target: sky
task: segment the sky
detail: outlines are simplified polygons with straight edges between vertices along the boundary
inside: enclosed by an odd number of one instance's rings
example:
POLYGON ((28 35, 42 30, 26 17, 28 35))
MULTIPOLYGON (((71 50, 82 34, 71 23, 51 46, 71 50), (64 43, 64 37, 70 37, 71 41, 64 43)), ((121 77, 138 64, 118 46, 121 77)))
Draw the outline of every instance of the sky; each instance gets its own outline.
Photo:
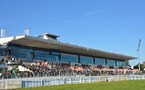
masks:
POLYGON ((131 60, 130 63, 131 65, 135 65, 140 62, 141 64, 145 59, 145 0, 0 0, 0 29, 5 29, 5 36, 9 36, 24 35, 24 30, 29 29, 30 36, 37 36, 45 33, 49 33, 59 35, 59 41, 75 45, 87 47, 101 50, 115 53, 127 55, 137 57, 137 51, 138 43, 139 39, 142 39, 139 54, 139 59, 131 60))

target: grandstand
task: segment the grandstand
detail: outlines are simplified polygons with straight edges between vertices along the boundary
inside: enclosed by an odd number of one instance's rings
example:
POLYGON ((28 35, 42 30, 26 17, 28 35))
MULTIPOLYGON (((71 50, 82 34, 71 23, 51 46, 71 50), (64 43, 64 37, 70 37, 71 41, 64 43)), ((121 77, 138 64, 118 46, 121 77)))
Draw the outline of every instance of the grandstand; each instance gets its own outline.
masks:
POLYGON ((31 77, 35 77, 40 76, 38 77, 49 76, 55 76, 78 75, 94 76, 103 75, 121 75, 132 74, 137 73, 137 70, 130 69, 125 63, 129 60, 136 59, 136 57, 129 56, 98 50, 69 44, 58 41, 57 39, 59 36, 51 34, 46 33, 37 37, 29 36, 25 35, 21 36, 17 36, 0 38, 0 78, 4 79, 7 78, 14 78, 31 77))

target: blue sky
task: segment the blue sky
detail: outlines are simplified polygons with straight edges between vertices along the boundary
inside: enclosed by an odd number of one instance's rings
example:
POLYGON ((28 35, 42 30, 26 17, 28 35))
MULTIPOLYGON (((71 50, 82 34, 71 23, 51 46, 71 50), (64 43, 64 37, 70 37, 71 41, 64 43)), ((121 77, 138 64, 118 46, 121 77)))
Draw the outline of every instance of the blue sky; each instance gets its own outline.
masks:
MULTIPOLYGON (((59 41, 66 42, 72 44, 98 49, 111 52, 128 55, 133 56, 137 56, 137 52, 136 52, 139 38, 142 40, 141 44, 140 53, 140 62, 145 61, 145 40, 144 42, 145 36, 145 0, 0 0, 0 28, 7 30, 5 36, 23 35, 24 29, 29 28, 31 36, 37 36, 46 32, 58 35, 60 36, 59 41)), ((139 62, 138 60, 134 60, 130 62, 132 66, 139 62)))

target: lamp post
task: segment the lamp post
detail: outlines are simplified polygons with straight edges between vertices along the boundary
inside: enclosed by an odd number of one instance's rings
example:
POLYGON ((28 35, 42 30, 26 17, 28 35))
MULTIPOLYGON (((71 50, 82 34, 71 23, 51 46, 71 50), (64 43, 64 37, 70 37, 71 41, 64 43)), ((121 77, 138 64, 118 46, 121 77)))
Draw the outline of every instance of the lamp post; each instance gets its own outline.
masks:
POLYGON ((138 54, 137 58, 138 56, 138 61, 139 61, 138 65, 139 73, 141 69, 140 68, 140 62, 139 51, 137 51, 137 56, 138 54))
POLYGON ((139 73, 141 69, 140 68, 140 51, 141 39, 139 39, 138 47, 137 52, 138 57, 137 55, 138 59, 139 62, 138 65, 139 73))

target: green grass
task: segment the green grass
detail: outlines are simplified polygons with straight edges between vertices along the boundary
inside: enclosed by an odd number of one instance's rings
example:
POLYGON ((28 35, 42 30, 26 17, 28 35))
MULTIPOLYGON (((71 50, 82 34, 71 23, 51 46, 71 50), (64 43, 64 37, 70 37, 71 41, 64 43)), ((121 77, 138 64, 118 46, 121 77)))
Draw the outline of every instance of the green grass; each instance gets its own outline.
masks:
POLYGON ((106 82, 95 83, 83 84, 77 84, 65 85, 51 86, 41 87, 29 88, 21 89, 23 88, 19 89, 14 89, 17 90, 145 90, 145 80, 136 80, 134 81, 122 81, 106 82))

